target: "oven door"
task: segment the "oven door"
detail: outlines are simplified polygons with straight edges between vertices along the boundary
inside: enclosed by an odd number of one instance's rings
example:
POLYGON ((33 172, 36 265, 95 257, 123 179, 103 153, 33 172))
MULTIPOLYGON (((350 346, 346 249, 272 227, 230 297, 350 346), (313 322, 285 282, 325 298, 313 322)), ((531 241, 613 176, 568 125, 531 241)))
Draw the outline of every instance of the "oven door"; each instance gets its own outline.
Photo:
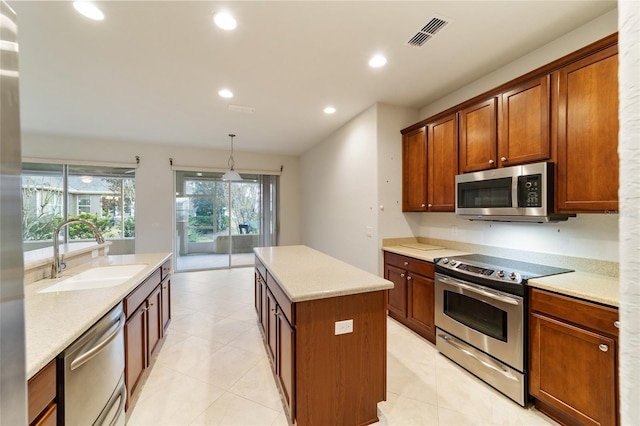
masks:
POLYGON ((451 334, 519 371, 524 373, 524 297, 509 294, 438 273, 435 273, 435 323, 437 327, 451 334))

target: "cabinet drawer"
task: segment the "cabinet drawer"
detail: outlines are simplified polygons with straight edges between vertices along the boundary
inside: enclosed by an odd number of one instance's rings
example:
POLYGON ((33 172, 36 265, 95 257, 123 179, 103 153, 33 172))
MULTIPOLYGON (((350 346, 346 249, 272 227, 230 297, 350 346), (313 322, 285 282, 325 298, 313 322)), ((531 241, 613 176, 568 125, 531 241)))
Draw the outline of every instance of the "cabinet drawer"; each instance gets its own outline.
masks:
POLYGON ((255 266, 256 270, 259 274, 262 279, 262 280, 266 280, 266 268, 258 258, 256 256, 255 261, 255 266))
POLYGON ((126 316, 129 317, 145 300, 158 285, 161 281, 161 268, 158 268, 144 281, 124 299, 124 311, 126 316))
POLYGON ((532 312, 540 312, 587 328, 614 336, 618 336, 618 329, 614 324, 619 318, 618 309, 611 307, 605 306, 582 300, 537 289, 530 289, 530 308, 532 312))
POLYGON ((161 267, 161 281, 164 281, 171 273, 171 259, 168 259, 161 267))
POLYGON ((28 381, 28 421, 30 425, 45 409, 56 397, 56 362, 53 360, 28 381))
POLYGON ((293 303, 289 299, 285 292, 281 288, 276 279, 267 271, 267 286, 271 291, 275 299, 281 310, 285 315, 290 324, 295 324, 295 320, 293 316, 293 303))
POLYGON ((432 278, 434 277, 434 264, 429 262, 420 260, 406 256, 400 255, 393 253, 385 252, 385 263, 432 278))

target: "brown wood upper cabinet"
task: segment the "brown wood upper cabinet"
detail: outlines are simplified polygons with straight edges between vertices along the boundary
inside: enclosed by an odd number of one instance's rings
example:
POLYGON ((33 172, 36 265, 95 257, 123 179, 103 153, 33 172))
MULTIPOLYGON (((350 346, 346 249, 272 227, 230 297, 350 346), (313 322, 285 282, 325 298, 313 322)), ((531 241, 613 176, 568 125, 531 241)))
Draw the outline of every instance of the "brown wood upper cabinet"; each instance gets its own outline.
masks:
POLYGON ((491 98, 470 106, 460 111, 460 124, 459 143, 460 147, 459 166, 461 172, 470 172, 488 169, 497 167, 496 159, 497 137, 497 109, 498 97, 491 97, 491 98))
POLYGON ((455 176, 458 170, 458 115, 454 113, 434 120, 422 127, 403 135, 403 212, 453 212, 455 208, 455 176))
POLYGON ((455 176, 458 172, 458 114, 451 114, 429 123, 427 127, 427 141, 428 153, 427 157, 428 171, 427 211, 436 212, 455 212, 455 176))
POLYGON ((405 212, 422 212, 427 211, 427 150, 426 127, 422 127, 403 136, 402 172, 403 202, 402 210, 405 212))
POLYGON ((545 76, 518 85, 507 91, 502 93, 498 121, 499 134, 498 139, 498 167, 549 160, 552 153, 550 141, 550 75, 545 76))
POLYGON ((546 75, 514 86, 491 98, 463 109, 460 113, 460 171, 468 172, 548 160, 552 154, 550 139, 550 76, 546 75))
POLYGON ((616 44, 566 66, 555 72, 553 76, 558 88, 558 103, 555 133, 557 137, 557 158, 556 209, 560 212, 589 212, 618 211, 619 162, 617 150, 618 142, 618 50, 616 44))

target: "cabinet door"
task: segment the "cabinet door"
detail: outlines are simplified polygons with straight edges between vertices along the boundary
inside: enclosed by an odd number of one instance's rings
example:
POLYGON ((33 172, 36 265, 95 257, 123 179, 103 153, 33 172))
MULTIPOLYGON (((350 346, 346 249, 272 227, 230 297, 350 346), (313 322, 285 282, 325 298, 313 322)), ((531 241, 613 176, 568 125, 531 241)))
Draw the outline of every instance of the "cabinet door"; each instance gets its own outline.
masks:
POLYGON ((465 109, 460 112, 460 131, 459 135, 460 141, 459 145, 460 149, 459 155, 460 159, 459 168, 462 173, 489 169, 497 167, 496 160, 497 136, 497 107, 498 97, 493 97, 485 101, 475 104, 465 109))
POLYGON ((171 319, 171 280, 167 277, 162 284, 162 322, 163 326, 162 330, 163 337, 165 334, 171 319))
POLYGON ((144 303, 126 320, 124 332, 125 334, 125 378, 128 395, 127 400, 127 408, 131 398, 135 391, 141 376, 147 364, 146 324, 146 307, 144 303))
POLYGON ((555 74, 558 82, 557 141, 557 190, 556 209, 561 212, 618 211, 619 164, 617 151, 618 141, 618 65, 617 46, 612 46, 563 68, 555 74))
POLYGON ((260 324, 261 322, 261 310, 262 302, 261 287, 260 276, 256 268, 254 275, 254 307, 256 311, 260 324))
POLYGON ((162 323, 162 303, 161 286, 159 285, 149 296, 147 303, 147 310, 148 318, 147 322, 148 344, 148 357, 150 358, 155 352, 162 337, 163 326, 162 323))
POLYGON ((406 271, 386 264, 385 269, 385 278, 393 282, 394 284, 394 288, 388 290, 388 310, 404 318, 407 316, 407 294, 406 271))
POLYGON ((547 160, 551 158, 550 129, 550 75, 541 78, 521 84, 502 94, 501 110, 498 127, 500 131, 498 142, 499 167, 547 160))
POLYGON ((407 275, 408 299, 408 309, 407 316, 408 320, 418 332, 429 340, 435 343, 434 310, 434 283, 433 279, 419 275, 413 274, 407 275))
POLYGON ((581 424, 602 425, 616 425, 616 347, 614 339, 572 325, 537 313, 533 313, 531 326, 530 394, 561 412, 568 412, 574 420, 578 419, 581 424))
POLYGON ((428 210, 435 212, 455 212, 455 176, 458 172, 458 119, 456 114, 452 114, 428 125, 428 133, 427 137, 429 166, 428 173, 428 210))
POLYGON ((403 136, 403 161, 402 165, 403 211, 408 212, 427 211, 427 152, 426 129, 423 127, 403 136))
POLYGON ((289 418, 295 418, 294 407, 294 380, 295 376, 294 363, 295 357, 294 334, 294 330, 282 313, 276 316, 277 322, 277 331, 278 335, 277 344, 278 349, 277 356, 277 374, 281 387, 283 399, 289 412, 289 418))
POLYGON ((266 309, 267 313, 266 322, 266 336, 268 352, 271 359, 274 363, 276 362, 277 344, 277 313, 276 302, 274 297, 269 289, 265 287, 266 293, 266 309))

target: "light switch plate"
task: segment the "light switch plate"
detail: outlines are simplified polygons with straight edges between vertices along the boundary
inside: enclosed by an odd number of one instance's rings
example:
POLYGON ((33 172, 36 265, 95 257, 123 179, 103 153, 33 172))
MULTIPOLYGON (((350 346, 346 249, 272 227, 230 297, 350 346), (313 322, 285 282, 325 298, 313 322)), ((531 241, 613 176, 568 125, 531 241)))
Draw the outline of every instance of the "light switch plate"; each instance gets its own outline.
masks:
POLYGON ((335 322, 335 335, 340 335, 350 333, 354 332, 353 331, 353 321, 351 318, 350 320, 346 320, 340 321, 335 322))

